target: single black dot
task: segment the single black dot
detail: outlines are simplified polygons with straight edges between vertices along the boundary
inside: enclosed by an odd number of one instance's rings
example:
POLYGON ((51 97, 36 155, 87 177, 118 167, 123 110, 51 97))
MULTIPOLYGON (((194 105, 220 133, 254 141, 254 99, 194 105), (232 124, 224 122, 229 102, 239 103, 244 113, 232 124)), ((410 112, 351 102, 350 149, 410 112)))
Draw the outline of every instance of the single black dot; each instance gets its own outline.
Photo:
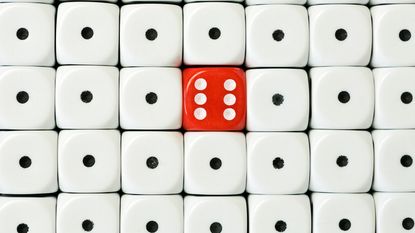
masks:
POLYGON ((220 223, 216 222, 215 222, 211 224, 210 227, 210 232, 213 233, 221 233, 222 231, 222 225, 220 223))
POLYGON ((93 94, 89 91, 83 91, 80 96, 80 97, 82 101, 82 102, 86 103, 90 103, 91 102, 93 98, 93 94))
POLYGON ((158 33, 155 29, 151 28, 147 30, 145 34, 146 38, 151 41, 153 41, 158 37, 158 33))
POLYGON ((91 39, 93 37, 94 33, 93 29, 89 27, 84 27, 81 32, 82 37, 87 40, 91 39))
POLYGON ((413 161, 412 157, 408 155, 404 155, 402 156, 400 161, 402 166, 405 167, 410 167, 412 165, 413 161))
POLYGON ((147 167, 151 169, 154 169, 158 167, 159 163, 158 159, 157 158, 152 156, 153 157, 149 157, 146 162, 147 167))
POLYGON ((158 98, 157 94, 153 92, 150 92, 146 94, 145 98, 147 103, 150 104, 155 104, 157 102, 158 98))
POLYGON ((278 42, 283 40, 285 36, 284 32, 282 30, 278 29, 279 30, 275 30, 272 34, 273 39, 278 42))
POLYGON ((402 103, 406 104, 410 104, 413 100, 413 95, 409 92, 404 92, 403 94, 402 92, 401 99, 402 103))
POLYGON ((17 38, 21 40, 26 40, 28 38, 29 34, 28 30, 25 28, 19 28, 16 33, 17 38))
POLYGON ((341 28, 339 29, 337 29, 335 33, 335 35, 336 39, 340 41, 344 41, 347 37, 348 36, 347 31, 341 28))
POLYGON ((351 227, 351 222, 347 219, 342 219, 338 222, 340 223, 338 224, 340 229, 343 231, 348 231, 351 227))
POLYGON ((338 94, 338 98, 339 102, 340 102, 344 104, 345 104, 349 102, 351 97, 350 98, 350 94, 346 91, 342 91, 338 94))
POLYGON ((275 226, 275 230, 278 232, 283 232, 287 229, 287 225, 286 222, 285 222, 281 220, 280 220, 276 222, 275 226))
POLYGON ((214 159, 213 157, 210 161, 210 167, 215 170, 217 170, 221 168, 222 164, 222 163, 221 159, 220 159, 216 157, 214 159))
POLYGON ((158 223, 154 221, 149 221, 146 225, 146 230, 151 233, 157 232, 158 228, 158 223))
POLYGON ((214 40, 218 39, 221 35, 221 32, 219 28, 214 27, 210 29, 209 32, 209 37, 214 40))
POLYGON ((340 167, 344 167, 348 165, 348 158, 345 156, 342 155, 338 157, 336 161, 337 165, 340 167))
POLYGON ((16 100, 19 102, 17 103, 24 104, 27 102, 28 102, 29 98, 29 94, 28 93, 24 91, 19 91, 21 92, 18 92, 16 96, 16 100))
POLYGON ((402 222, 402 226, 405 230, 409 230, 413 229, 414 225, 414 221, 413 219, 408 217, 409 218, 405 218, 402 222))
POLYGON ((276 169, 280 169, 284 167, 284 160, 282 158, 278 157, 274 159, 273 162, 273 167, 276 169))
POLYGON ((410 40, 411 38, 411 32, 409 30, 405 29, 404 29, 400 31, 399 34, 399 38, 403 41, 405 42, 410 40))
POLYGON ((17 233, 27 233, 29 232, 29 228, 27 224, 23 223, 22 223, 18 225, 17 228, 17 233))
POLYGON ((279 106, 284 102, 284 96, 280 94, 276 93, 278 94, 274 94, 272 97, 272 101, 274 105, 279 106))
POLYGON ((84 230, 85 231, 89 232, 93 230, 94 226, 94 223, 90 220, 86 219, 88 220, 84 220, 82 223, 82 227, 84 230))
POLYGON ((84 155, 83 162, 84 166, 86 167, 90 167, 94 166, 95 162, 95 160, 94 156, 90 155, 86 155, 85 157, 84 155))
POLYGON ((31 159, 29 158, 31 157, 25 156, 24 156, 20 158, 19 163, 20 166, 25 169, 30 167, 32 163, 31 159))

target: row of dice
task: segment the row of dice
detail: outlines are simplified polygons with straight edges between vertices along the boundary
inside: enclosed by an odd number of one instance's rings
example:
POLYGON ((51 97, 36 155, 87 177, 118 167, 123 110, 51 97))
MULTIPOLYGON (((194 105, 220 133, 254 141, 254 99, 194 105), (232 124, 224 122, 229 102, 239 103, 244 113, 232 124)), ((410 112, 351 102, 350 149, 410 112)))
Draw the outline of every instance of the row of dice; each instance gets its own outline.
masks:
MULTIPOLYGON (((244 63, 249 67, 302 67, 308 64, 312 66, 366 66, 370 61, 374 67, 397 66, 415 66, 415 41, 411 36, 415 31, 415 5, 387 5, 374 7, 370 10, 366 6, 352 5, 328 5, 312 6, 307 10, 304 6, 288 5, 266 5, 250 6, 244 9, 242 5, 235 3, 194 3, 186 4, 183 9, 177 5, 159 4, 140 4, 123 6, 120 11, 119 6, 109 3, 77 2, 61 3, 57 10, 56 33, 56 57, 59 64, 117 65, 119 52, 122 66, 180 66, 182 59, 186 65, 240 65, 244 63), (373 44, 372 41, 372 20, 373 22, 373 44)), ((50 66, 55 63, 55 6, 32 3, 2 3, 0 7, 0 27, 2 31, 0 38, 0 65, 31 65, 50 66)))
POLYGON ((188 132, 183 135, 178 132, 124 132, 121 137, 119 132, 114 130, 63 130, 59 135, 52 131, 0 132, 0 193, 17 194, 54 193, 59 189, 66 192, 114 192, 122 188, 125 193, 138 194, 172 194, 184 191, 190 194, 226 195, 243 193, 246 189, 249 193, 260 194, 292 194, 305 193, 309 187, 310 191, 331 192, 366 192, 371 189, 374 176, 373 189, 377 191, 393 191, 398 192, 415 191, 415 165, 413 161, 415 154, 415 130, 400 130, 396 131, 378 130, 371 133, 363 131, 339 131, 311 130, 308 137, 303 133, 248 133, 246 137, 243 133, 227 132, 188 132))
POLYGON ((116 233, 145 232, 156 233, 195 233, 199 232, 220 233, 247 233, 249 221, 249 233, 258 233, 291 232, 300 233, 310 233, 311 229, 316 233, 328 233, 348 231, 353 232, 375 233, 375 228, 377 233, 408 232, 414 229, 415 209, 415 193, 375 193, 373 198, 370 194, 331 194, 315 193, 311 195, 312 211, 309 198, 304 195, 249 195, 247 203, 243 197, 209 197, 187 196, 183 200, 182 196, 146 196, 124 195, 120 198, 117 194, 60 194, 57 199, 50 197, 36 198, 0 197, 0 232, 35 233, 54 233, 56 228, 56 233, 81 233, 85 232, 116 233))

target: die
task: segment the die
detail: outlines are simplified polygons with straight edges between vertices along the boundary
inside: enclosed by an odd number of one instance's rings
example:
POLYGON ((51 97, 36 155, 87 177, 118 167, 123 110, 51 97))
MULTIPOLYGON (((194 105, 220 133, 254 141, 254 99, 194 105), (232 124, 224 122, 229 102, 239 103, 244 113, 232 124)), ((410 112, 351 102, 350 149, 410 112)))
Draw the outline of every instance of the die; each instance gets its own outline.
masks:
POLYGON ((328 4, 352 4, 367 5, 370 0, 308 0, 307 3, 307 4, 311 5, 328 4))
POLYGON ((295 194, 304 193, 307 191, 309 180, 309 144, 307 135, 304 133, 285 133, 255 132, 251 132, 246 135, 247 145, 247 192, 257 194, 295 194))
POLYGON ((313 193, 311 196, 313 207, 313 232, 324 233, 337 232, 341 232, 345 231, 353 233, 375 233, 375 210, 373 198, 370 194, 340 194, 318 193, 313 193))
POLYGON ((414 229, 415 209, 415 193, 378 193, 374 193, 374 198, 376 206, 376 224, 377 232, 380 233, 398 232, 400 233, 409 232, 414 229))
POLYGON ((180 69, 176 68, 147 67, 143 68, 125 68, 120 71, 120 124, 123 129, 179 129, 182 125, 182 78, 180 69))
MULTIPOLYGON (((6 2, 7 3, 11 2, 15 3, 13 2, 20 3, 24 3, 28 1, 25 0, 0 0, 0 3, 6 2)), ((37 3, 45 3, 52 4, 53 2, 53 0, 34 0, 30 2, 37 3)))
POLYGON ((29 233, 56 233, 55 228, 56 198, 52 197, 2 197, 0 199, 0 232, 4 233, 6 232, 29 233))
POLYGON ((308 8, 310 23, 310 45, 309 66, 365 66, 370 62, 372 43, 372 31, 370 11, 366 6, 352 5, 344 5, 339 4, 335 5, 326 5, 312 6, 308 8))
POLYGON ((411 67, 402 67, 398 68, 382 68, 374 69, 373 72, 375 84, 375 115, 373 123, 373 127, 377 129, 394 129, 415 128, 415 118, 413 117, 415 113, 415 101, 413 101, 413 95, 415 95, 415 68, 411 67))
POLYGON ((305 195, 250 195, 248 199, 249 221, 249 233, 272 233, 276 232, 297 233, 311 233, 311 210, 309 198, 305 195))
POLYGON ((245 55, 245 18, 244 9, 241 4, 220 2, 205 2, 203 3, 192 3, 184 5, 183 9, 184 21, 183 29, 184 31, 184 48, 183 55, 184 63, 188 65, 242 65, 245 55))
MULTIPOLYGON (((167 3, 165 2, 170 3, 180 3, 183 1, 181 0, 154 0, 150 1, 153 2, 157 3, 160 2, 167 3)), ((122 0, 122 2, 127 4, 130 3, 138 3, 142 4, 142 2, 148 2, 145 0, 122 0)))
POLYGON ((244 71, 238 68, 217 68, 212 67, 208 68, 188 68, 183 71, 183 127, 187 130, 214 130, 218 131, 241 130, 245 128, 246 110, 245 75, 244 71))
POLYGON ((191 194, 216 195, 227 195, 240 194, 245 190, 246 182, 246 141, 243 133, 229 132, 187 132, 184 136, 185 159, 184 186, 185 192, 191 194))
POLYGON ((2 31, 0 35, 0 65, 19 65, 42 66, 53 66, 55 62, 55 50, 54 46, 55 42, 55 7, 51 5, 34 3, 1 3, 0 8, 0 27, 2 31))
POLYGON ((121 65, 126 66, 180 66, 182 59, 182 11, 181 7, 175 5, 161 4, 137 4, 135 5, 126 5, 121 8, 120 29, 120 55, 121 65))
POLYGON ((373 147, 372 138, 369 132, 363 131, 321 130, 311 130, 309 134, 311 157, 310 190, 320 192, 351 192, 366 192, 370 190, 372 184, 373 170, 373 147))
POLYGON ((0 193, 17 195, 26 194, 40 194, 53 193, 58 191, 57 164, 57 133, 53 131, 0 131, 0 193))
POLYGON ((124 195, 121 200, 121 228, 120 233, 141 232, 175 233, 183 233, 183 198, 178 195, 155 196, 141 195, 124 195))
POLYGON ((67 2, 59 4, 57 18, 56 41, 56 53, 58 64, 105 65, 116 65, 118 61, 119 23, 119 9, 117 5, 108 3, 88 2, 67 2))
POLYGON ((118 90, 119 74, 118 69, 114 67, 82 66, 62 66, 57 69, 56 84, 56 120, 58 128, 67 129, 105 129, 118 127, 118 90))
POLYGON ((309 42, 308 15, 306 8, 302 6, 290 5, 255 5, 246 8, 246 58, 245 63, 247 67, 304 67, 307 63, 308 58, 309 42))
POLYGON ((271 4, 289 4, 304 5, 306 2, 306 0, 245 0, 245 3, 248 5, 254 5, 271 4))
POLYGON ((58 195, 57 208, 57 225, 56 232, 63 233, 81 233, 93 231, 103 233, 115 233, 119 232, 119 220, 120 198, 118 194, 72 194, 62 193, 58 195))
POLYGON ((247 129, 250 131, 302 131, 307 128, 309 119, 309 87, 307 74, 304 70, 288 69, 253 69, 246 72, 247 88, 247 129))
POLYGON ((373 6, 373 5, 390 4, 406 4, 415 3, 415 1, 413 0, 369 0, 369 4, 373 6))
POLYGON ((53 129, 55 126, 54 102, 55 90, 55 70, 51 68, 33 67, 0 67, 0 129, 53 129))
POLYGON ((120 133, 115 130, 62 130, 59 135, 58 157, 59 185, 60 189, 64 192, 114 192, 120 190, 120 133))
POLYGON ((373 189, 377 191, 396 192, 411 192, 415 191, 415 165, 413 165, 413 160, 415 157, 415 147, 414 143, 415 137, 415 130, 374 130, 372 134, 374 142, 375 160, 374 180, 373 189))
POLYGON ((323 67, 321 68, 314 68, 310 70, 311 88, 311 116, 310 125, 312 128, 327 129, 367 129, 372 125, 375 101, 373 74, 369 68, 361 67, 323 67))
POLYGON ((371 12, 373 20, 373 54, 371 64, 374 67, 408 66, 415 66, 415 42, 414 38, 411 38, 412 33, 415 33, 415 6, 408 4, 399 4, 397 5, 392 5, 376 6, 371 8, 371 12))
POLYGON ((122 188, 125 193, 140 194, 169 194, 180 193, 183 188, 183 135, 179 132, 124 132, 122 136, 122 188))
POLYGON ((223 197, 208 197, 186 196, 184 200, 184 233, 205 232, 220 233, 247 233, 247 211, 245 199, 242 197, 235 196, 223 197))

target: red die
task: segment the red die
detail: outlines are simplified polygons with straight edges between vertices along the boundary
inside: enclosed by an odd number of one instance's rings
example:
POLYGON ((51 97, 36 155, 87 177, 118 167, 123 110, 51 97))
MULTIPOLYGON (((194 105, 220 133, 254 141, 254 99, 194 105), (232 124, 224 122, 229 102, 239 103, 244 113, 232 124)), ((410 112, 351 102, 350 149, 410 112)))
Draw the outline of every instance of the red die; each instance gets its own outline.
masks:
POLYGON ((246 99, 245 74, 243 70, 238 68, 188 68, 183 71, 183 127, 187 130, 241 130, 245 128, 246 110, 246 99))

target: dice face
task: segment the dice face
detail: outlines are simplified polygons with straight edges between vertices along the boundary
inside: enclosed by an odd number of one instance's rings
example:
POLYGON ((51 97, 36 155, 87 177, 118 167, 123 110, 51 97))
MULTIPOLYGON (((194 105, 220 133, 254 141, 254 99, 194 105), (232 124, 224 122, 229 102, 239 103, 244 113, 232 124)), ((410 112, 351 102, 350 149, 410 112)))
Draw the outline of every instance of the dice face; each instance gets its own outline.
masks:
POLYGON ((387 233, 391 232, 404 233, 413 231, 414 227, 415 211, 415 194, 411 193, 374 193, 374 198, 376 206, 376 227, 378 233, 387 233))
POLYGON ((140 4, 138 5, 126 5, 121 8, 120 31, 120 53, 121 65, 126 66, 180 66, 182 59, 182 11, 181 7, 175 5, 161 4, 140 4))
POLYGON ((308 125, 309 115, 309 89, 307 73, 303 70, 285 69, 254 69, 247 71, 247 129, 250 131, 302 131, 306 129, 308 125))
POLYGON ((186 196, 184 200, 184 233, 204 232, 238 233, 247 233, 247 224, 246 203, 244 197, 206 197, 186 196))
POLYGON ((244 133, 208 132, 189 132, 185 134, 185 173, 184 188, 186 193, 194 194, 219 195, 241 194, 245 189, 246 177, 246 145, 244 133))
POLYGON ((372 124, 375 101, 373 74, 369 68, 359 67, 325 67, 323 68, 314 68, 310 70, 311 88, 311 109, 312 109, 310 125, 312 128, 329 129, 368 129, 372 124))
POLYGON ((45 66, 52 66, 55 62, 55 51, 54 47, 55 39, 55 7, 51 5, 31 3, 1 3, 0 8, 0 26, 1 30, 0 39, 0 65, 22 65, 45 66))
POLYGON ((310 190, 320 192, 366 192, 371 189, 373 173, 373 147, 372 138, 369 132, 363 131, 352 131, 312 130, 309 135, 310 143, 311 159, 310 190))
POLYGON ((250 195, 248 200, 249 218, 249 233, 273 233, 277 232, 294 233, 307 233, 311 232, 311 217, 310 202, 308 196, 304 195, 250 195))
POLYGON ((372 31, 370 11, 366 6, 350 5, 321 5, 308 8, 310 20, 310 49, 309 66, 366 66, 369 62, 371 56, 372 40, 372 31))
POLYGON ((113 67, 81 66, 62 66, 57 69, 56 86, 56 121, 59 128, 68 129, 101 129, 114 128, 118 127, 118 89, 119 73, 117 68, 113 67))
POLYGON ((120 135, 118 131, 114 130, 64 130, 59 133, 58 160, 59 182, 60 189, 65 192, 114 192, 120 190, 120 135))
POLYGON ((244 62, 245 46, 245 15, 243 5, 235 3, 217 3, 210 2, 206 3, 196 3, 186 4, 183 9, 184 19, 184 63, 188 65, 240 65, 244 62))
POLYGON ((376 130, 372 132, 374 142, 375 156, 375 168, 373 189, 377 191, 396 192, 400 192, 415 191, 415 164, 412 163, 415 158, 415 147, 414 143, 415 137, 415 131, 411 130, 376 130))
POLYGON ((118 61, 119 15, 119 9, 117 5, 108 3, 84 2, 67 2, 59 5, 57 15, 56 46, 57 60, 59 64, 79 64, 102 65, 116 65, 118 61))
POLYGON ((249 193, 262 194, 293 194, 304 193, 307 191, 309 180, 309 145, 307 135, 303 133, 247 133, 247 190, 249 193))
POLYGON ((180 68, 126 68, 121 70, 120 75, 120 123, 122 128, 127 129, 179 129, 182 124, 182 81, 180 68))
POLYGON ((120 198, 118 194, 70 194, 62 193, 58 195, 57 210, 57 227, 56 232, 65 233, 83 233, 93 231, 93 232, 110 233, 114 233, 119 232, 119 220, 120 198))
POLYGON ((248 67, 302 67, 306 65, 308 59, 309 41, 308 16, 306 8, 302 6, 286 5, 260 5, 258 6, 251 6, 246 8, 246 19, 247 23, 246 36, 247 43, 246 54, 246 60, 245 62, 248 67))
POLYGON ((353 233, 375 233, 375 210, 373 198, 370 194, 333 194, 313 193, 311 197, 313 208, 313 232, 323 233, 338 232, 340 233, 345 231, 353 233))
POLYGON ((183 135, 178 132, 124 132, 122 138, 122 188, 125 193, 140 194, 170 194, 182 192, 183 186, 183 135))
POLYGON ((55 126, 54 102, 55 88, 55 70, 51 68, 31 67, 0 67, 0 129, 53 129, 55 126))
POLYGON ((373 128, 382 129, 415 128, 415 118, 413 117, 415 113, 415 101, 413 96, 415 95, 415 68, 407 67, 402 68, 384 68, 374 69, 373 72, 375 83, 375 97, 376 101, 375 106, 375 115, 373 124, 373 128))
POLYGON ((373 21, 373 57, 370 64, 375 67, 406 66, 415 66, 415 41, 414 37, 415 29, 415 5, 404 5, 394 5, 374 6, 371 10, 373 21))
POLYGON ((53 197, 40 197, 36 198, 26 197, 0 197, 0 232, 13 232, 22 233, 26 232, 37 233, 56 233, 55 229, 56 199, 53 197))
POLYGON ((183 200, 181 196, 177 195, 169 196, 171 195, 161 196, 144 196, 124 195, 121 200, 121 233, 140 232, 174 233, 183 233, 183 200))
POLYGON ((245 128, 246 108, 245 77, 244 71, 238 68, 188 68, 183 71, 183 127, 187 130, 215 130, 220 131, 237 130, 241 130, 245 128))
POLYGON ((57 174, 57 136, 56 132, 50 131, 2 131, 0 134, 0 193, 5 194, 37 194, 52 193, 58 191, 57 174))

